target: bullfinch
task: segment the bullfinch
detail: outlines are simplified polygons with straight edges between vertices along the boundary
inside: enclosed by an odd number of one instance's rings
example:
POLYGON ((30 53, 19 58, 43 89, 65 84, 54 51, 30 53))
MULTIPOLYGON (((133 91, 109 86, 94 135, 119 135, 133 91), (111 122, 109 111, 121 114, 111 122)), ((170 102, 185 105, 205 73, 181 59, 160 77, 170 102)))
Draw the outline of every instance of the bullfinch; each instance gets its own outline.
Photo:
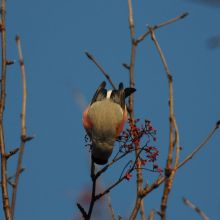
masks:
POLYGON ((103 81, 95 93, 93 97, 91 102, 86 110, 83 115, 83 124, 86 131, 88 135, 92 141, 92 159, 96 164, 103 165, 107 163, 110 156, 111 156, 115 142, 122 130, 126 121, 127 115, 127 111, 125 102, 125 98, 137 90, 133 88, 123 88, 123 83, 119 84, 119 90, 113 90, 107 91, 105 88, 107 82, 103 81))

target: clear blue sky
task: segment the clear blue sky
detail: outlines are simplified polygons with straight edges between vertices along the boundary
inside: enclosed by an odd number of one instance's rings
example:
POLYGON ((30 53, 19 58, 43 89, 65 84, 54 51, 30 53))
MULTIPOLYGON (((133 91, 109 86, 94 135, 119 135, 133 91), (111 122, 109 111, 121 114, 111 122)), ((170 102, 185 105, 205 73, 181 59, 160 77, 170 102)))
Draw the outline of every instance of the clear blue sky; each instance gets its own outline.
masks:
MULTIPOLYGON (((88 163, 88 148, 86 148, 84 139, 85 131, 82 124, 82 114, 74 100, 72 93, 74 89, 80 89, 89 104, 96 89, 105 78, 97 67, 85 56, 84 51, 91 53, 109 75, 117 86, 122 81, 125 87, 129 86, 128 71, 120 63, 130 63, 131 43, 128 16, 128 1, 106 1, 100 0, 86 1, 30 0, 28 1, 6 1, 6 28, 7 60, 16 60, 15 64, 7 67, 6 104, 4 119, 4 131, 7 152, 20 146, 22 97, 22 81, 15 35, 20 35, 27 80, 27 115, 26 120, 27 136, 36 134, 36 139, 26 143, 22 164, 27 169, 20 175, 14 220, 35 220, 44 219, 63 220, 75 219, 78 212, 76 205, 80 191, 91 184, 88 163)), ((220 117, 220 104, 219 100, 220 88, 220 48, 210 49, 207 44, 207 40, 219 34, 220 7, 216 5, 202 4, 197 1, 156 1, 132 0, 135 26, 135 38, 141 36, 147 29, 146 24, 153 26, 169 20, 189 11, 189 15, 185 18, 156 30, 155 34, 166 59, 170 73, 173 77, 174 110, 180 134, 180 145, 183 149, 180 153, 180 162, 186 158, 209 134, 220 117)), ((202 219, 199 215, 183 203, 182 196, 200 208, 211 219, 220 219, 219 169, 220 165, 220 129, 211 138, 195 156, 176 173, 173 186, 168 199, 167 220, 202 219)), ((153 126, 157 131, 156 147, 161 151, 157 162, 163 170, 166 163, 169 139, 169 108, 167 102, 169 95, 166 74, 158 52, 149 34, 137 47, 134 74, 136 92, 134 109, 136 118, 151 120, 153 126)), ((111 201, 115 212, 126 219, 130 214, 135 201, 136 185, 135 173, 129 182, 125 181, 111 191, 111 201)), ((146 215, 152 208, 159 210, 163 189, 162 185, 144 199, 146 215)), ((105 188, 112 179, 116 181, 128 159, 125 159, 111 167, 103 176, 102 180, 105 188)), ((18 154, 8 159, 8 175, 15 173, 18 154)), ((148 180, 150 185, 158 177, 158 173, 143 172, 144 183, 148 180)), ((3 209, 0 207, 0 219, 4 219, 3 209)), ((9 185, 9 194, 11 199, 11 189, 9 185)), ((153 168, 150 163, 146 168, 153 168)), ((116 143, 114 154, 118 148, 116 143)), ((111 89, 110 83, 106 88, 111 89)), ((160 219, 158 215, 154 219, 160 219)), ((105 206, 106 211, 110 208, 105 206)))

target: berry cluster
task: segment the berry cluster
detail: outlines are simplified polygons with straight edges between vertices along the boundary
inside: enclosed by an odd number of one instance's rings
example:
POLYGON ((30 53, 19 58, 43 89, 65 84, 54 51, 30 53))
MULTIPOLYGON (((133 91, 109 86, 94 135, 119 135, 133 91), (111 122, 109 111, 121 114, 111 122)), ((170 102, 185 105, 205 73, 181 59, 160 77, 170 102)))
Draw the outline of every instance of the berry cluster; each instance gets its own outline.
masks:
MULTIPOLYGON (((157 131, 155 130, 154 129, 150 123, 150 120, 145 119, 145 124, 141 124, 141 128, 136 126, 136 124, 141 120, 137 119, 134 124, 129 123, 129 128, 126 129, 126 131, 122 131, 122 135, 118 137, 117 141, 120 143, 120 152, 126 154, 127 154, 135 150, 135 149, 139 149, 139 153, 135 161, 135 164, 133 168, 137 170, 140 169, 139 163, 137 161, 138 157, 140 159, 141 163, 142 166, 146 164, 148 162, 152 162, 154 163, 157 159, 158 154, 159 156, 159 150, 154 146, 148 146, 150 142, 150 137, 155 141, 156 141, 156 137, 155 136, 157 131), (143 147, 140 147, 140 141, 142 137, 144 137, 145 135, 148 139, 146 143, 145 143, 143 147), (140 153, 145 152, 144 156, 140 153)), ((158 165, 153 164, 153 169, 152 171, 162 172, 163 170, 158 167, 158 165)), ((130 172, 126 174, 126 179, 129 180, 130 176, 130 172)))

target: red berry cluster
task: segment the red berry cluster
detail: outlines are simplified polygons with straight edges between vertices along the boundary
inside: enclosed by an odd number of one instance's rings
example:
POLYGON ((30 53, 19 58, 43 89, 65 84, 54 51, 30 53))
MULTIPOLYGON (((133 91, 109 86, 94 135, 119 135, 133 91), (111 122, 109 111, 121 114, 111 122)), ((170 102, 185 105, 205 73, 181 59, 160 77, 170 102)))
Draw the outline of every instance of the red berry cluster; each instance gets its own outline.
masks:
MULTIPOLYGON (((150 137, 151 139, 152 137, 153 141, 157 141, 155 136, 157 131, 154 129, 150 123, 150 120, 145 119, 145 124, 142 124, 141 127, 137 127, 136 123, 140 121, 141 120, 137 119, 134 125, 130 123, 129 124, 129 128, 126 129, 126 131, 122 131, 122 135, 118 137, 117 141, 120 143, 120 152, 126 154, 131 152, 138 148, 140 153, 139 153, 138 158, 140 159, 141 163, 142 166, 146 164, 148 162, 155 162, 157 159, 158 154, 159 156, 159 150, 156 149, 156 147, 148 146, 150 142, 150 137), (146 143, 145 143, 143 147, 140 147, 140 141, 145 135, 148 139, 146 143), (145 152, 145 153, 144 157, 140 152, 145 152)), ((140 167, 138 163, 137 162, 137 157, 136 159, 134 169, 138 170, 140 167)), ((157 172, 162 172, 163 170, 158 167, 158 164, 156 170, 157 172)), ((156 171, 154 166, 152 171, 156 171)), ((129 176, 126 177, 128 178, 125 178, 129 180, 129 176)))

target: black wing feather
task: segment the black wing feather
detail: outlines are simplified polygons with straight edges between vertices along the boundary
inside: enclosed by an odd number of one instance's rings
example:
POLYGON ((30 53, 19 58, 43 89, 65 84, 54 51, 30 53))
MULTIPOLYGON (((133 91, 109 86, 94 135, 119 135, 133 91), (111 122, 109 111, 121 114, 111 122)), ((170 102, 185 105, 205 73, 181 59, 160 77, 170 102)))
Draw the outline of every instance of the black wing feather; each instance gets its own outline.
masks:
POLYGON ((105 98, 106 98, 107 94, 107 90, 103 88, 101 88, 97 96, 95 101, 100 101, 105 98))
POLYGON ((98 88, 94 96, 93 97, 92 101, 91 102, 91 106, 94 102, 99 101, 106 97, 107 93, 107 90, 105 89, 106 83, 104 80, 98 88), (100 100, 97 100, 98 99, 100 100))

